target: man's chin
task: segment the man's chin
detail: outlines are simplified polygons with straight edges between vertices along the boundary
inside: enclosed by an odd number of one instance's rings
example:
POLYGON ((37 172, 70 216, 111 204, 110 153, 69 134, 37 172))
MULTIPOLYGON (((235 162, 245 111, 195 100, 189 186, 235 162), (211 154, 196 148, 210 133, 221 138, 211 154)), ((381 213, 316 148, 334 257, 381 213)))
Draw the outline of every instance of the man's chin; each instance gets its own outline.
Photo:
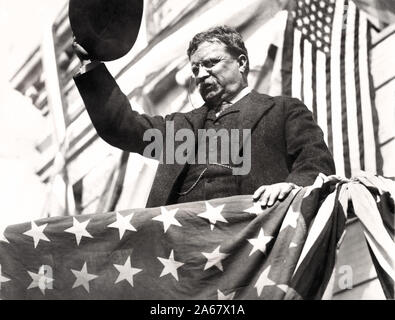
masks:
POLYGON ((205 95, 202 95, 203 100, 208 104, 213 105, 217 105, 219 103, 221 96, 219 93, 213 93, 211 92, 205 95))

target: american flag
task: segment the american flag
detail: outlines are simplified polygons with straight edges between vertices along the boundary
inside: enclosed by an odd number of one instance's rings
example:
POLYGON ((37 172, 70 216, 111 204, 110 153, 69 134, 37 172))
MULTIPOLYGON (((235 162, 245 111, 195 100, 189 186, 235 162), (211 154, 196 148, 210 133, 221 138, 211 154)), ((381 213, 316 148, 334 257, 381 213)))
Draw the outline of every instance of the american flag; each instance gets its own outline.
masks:
POLYGON ((357 183, 352 183, 347 185, 347 191, 353 207, 353 211, 361 223, 370 254, 383 290, 387 299, 395 299, 395 199, 395 180, 378 176, 368 175, 364 174, 354 178, 357 183))
POLYGON ((6 227, 0 230, 0 298, 5 299, 175 299, 191 300, 198 299, 314 299, 321 298, 334 266, 336 246, 344 230, 346 217, 337 200, 338 191, 331 180, 320 177, 313 186, 296 189, 283 201, 263 210, 258 203, 254 203, 251 196, 241 196, 155 208, 129 210, 118 212, 67 217, 54 217, 6 227), (310 227, 314 232, 308 233, 310 227))
POLYGON ((336 173, 341 176, 350 177, 356 174, 361 170, 374 174, 382 174, 382 161, 378 148, 378 120, 375 107, 370 70, 369 50, 371 43, 371 26, 366 14, 358 9, 353 1, 343 0, 297 0, 289 14, 284 39, 284 47, 282 61, 283 94, 296 97, 302 100, 313 113, 316 121, 322 129, 327 143, 334 157, 336 168, 336 173))
POLYGON ((78 299, 197 300, 322 299, 334 267, 337 250, 343 238, 348 211, 352 208, 361 222, 379 278, 387 298, 394 298, 395 261, 394 210, 395 182, 381 177, 361 176, 351 181, 335 176, 328 177, 320 175, 312 186, 293 190, 287 198, 264 210, 247 195, 154 208, 67 217, 54 217, 0 228, 0 299, 78 299))

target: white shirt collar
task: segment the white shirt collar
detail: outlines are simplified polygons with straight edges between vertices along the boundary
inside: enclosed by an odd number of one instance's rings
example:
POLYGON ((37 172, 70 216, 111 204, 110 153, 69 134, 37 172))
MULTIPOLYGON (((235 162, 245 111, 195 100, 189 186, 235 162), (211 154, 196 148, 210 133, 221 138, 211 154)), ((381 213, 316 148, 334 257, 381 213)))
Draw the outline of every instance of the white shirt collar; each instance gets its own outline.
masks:
POLYGON ((252 89, 248 86, 244 88, 238 93, 238 94, 229 101, 232 105, 233 104, 239 101, 240 100, 252 91, 252 89))
MULTIPOLYGON (((232 105, 239 101, 240 100, 252 91, 252 89, 248 86, 244 88, 238 93, 238 94, 229 101, 231 104, 232 105)), ((216 113, 216 117, 218 117, 221 113, 221 112, 225 110, 223 110, 216 113)))

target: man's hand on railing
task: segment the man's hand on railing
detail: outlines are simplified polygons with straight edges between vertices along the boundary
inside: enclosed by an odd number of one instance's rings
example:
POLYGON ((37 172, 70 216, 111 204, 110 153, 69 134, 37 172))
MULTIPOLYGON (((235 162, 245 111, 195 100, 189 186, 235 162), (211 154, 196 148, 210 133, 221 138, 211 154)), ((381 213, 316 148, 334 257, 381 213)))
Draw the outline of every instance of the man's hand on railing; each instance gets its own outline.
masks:
POLYGON ((270 185, 264 185, 260 187, 254 192, 253 199, 255 201, 260 201, 262 208, 266 207, 266 206, 270 207, 278 200, 282 200, 286 198, 291 191, 298 186, 292 183, 284 182, 282 183, 278 183, 270 185))

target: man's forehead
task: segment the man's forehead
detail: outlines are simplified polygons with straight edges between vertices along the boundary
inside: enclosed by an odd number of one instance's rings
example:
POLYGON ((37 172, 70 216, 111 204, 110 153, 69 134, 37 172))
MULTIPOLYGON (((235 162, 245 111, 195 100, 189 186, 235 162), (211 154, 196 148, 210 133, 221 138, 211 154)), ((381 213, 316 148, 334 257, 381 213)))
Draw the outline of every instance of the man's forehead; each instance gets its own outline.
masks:
POLYGON ((196 50, 191 56, 191 62, 196 61, 198 61, 206 57, 215 56, 219 54, 221 54, 228 53, 226 45, 220 41, 216 39, 211 40, 205 41, 199 44, 196 50))

